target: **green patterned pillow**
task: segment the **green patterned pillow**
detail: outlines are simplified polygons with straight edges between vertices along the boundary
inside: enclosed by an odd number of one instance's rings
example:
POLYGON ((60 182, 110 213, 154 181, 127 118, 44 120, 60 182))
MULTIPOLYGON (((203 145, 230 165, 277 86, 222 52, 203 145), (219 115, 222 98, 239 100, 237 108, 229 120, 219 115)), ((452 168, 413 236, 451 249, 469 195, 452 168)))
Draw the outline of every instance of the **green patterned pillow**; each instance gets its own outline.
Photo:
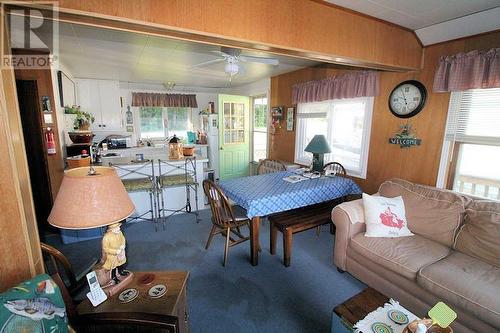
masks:
POLYGON ((49 332, 53 333, 68 332, 68 327, 67 316, 64 302, 59 288, 55 282, 46 274, 41 274, 30 280, 24 282, 0 294, 0 333, 21 332, 49 332))

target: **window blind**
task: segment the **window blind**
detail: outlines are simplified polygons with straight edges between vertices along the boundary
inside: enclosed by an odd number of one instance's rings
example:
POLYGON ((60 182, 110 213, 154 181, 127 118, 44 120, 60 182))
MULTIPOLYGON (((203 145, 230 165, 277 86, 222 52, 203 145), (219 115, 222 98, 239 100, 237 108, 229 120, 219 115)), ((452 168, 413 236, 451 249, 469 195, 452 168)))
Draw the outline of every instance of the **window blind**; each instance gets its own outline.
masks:
POLYGON ((500 146, 500 88, 493 88, 491 89, 473 89, 465 91, 452 93, 450 103, 445 136, 447 140, 486 145, 496 145, 500 146))

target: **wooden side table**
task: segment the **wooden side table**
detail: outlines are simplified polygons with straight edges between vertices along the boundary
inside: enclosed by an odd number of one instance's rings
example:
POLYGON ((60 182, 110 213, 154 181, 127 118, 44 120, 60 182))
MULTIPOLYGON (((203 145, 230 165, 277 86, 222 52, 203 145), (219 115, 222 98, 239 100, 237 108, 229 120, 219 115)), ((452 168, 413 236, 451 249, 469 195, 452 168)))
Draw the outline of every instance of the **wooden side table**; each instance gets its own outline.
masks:
POLYGON ((374 311, 389 301, 388 297, 371 288, 368 288, 347 300, 334 308, 332 316, 332 324, 331 333, 349 333, 353 332, 353 325, 367 316, 370 312, 374 311))
POLYGON ((134 272, 133 280, 127 288, 136 288, 139 293, 136 299, 128 303, 121 303, 118 299, 118 295, 113 296, 97 307, 93 307, 88 298, 77 306, 78 318, 78 327, 77 332, 156 332, 185 333, 189 332, 186 290, 189 272, 181 271, 162 272, 134 272), (157 284, 163 284, 167 286, 167 293, 160 298, 154 299, 148 296, 148 289, 157 284), (147 285, 143 285, 138 281, 146 274, 154 274, 155 278, 153 282, 147 285))

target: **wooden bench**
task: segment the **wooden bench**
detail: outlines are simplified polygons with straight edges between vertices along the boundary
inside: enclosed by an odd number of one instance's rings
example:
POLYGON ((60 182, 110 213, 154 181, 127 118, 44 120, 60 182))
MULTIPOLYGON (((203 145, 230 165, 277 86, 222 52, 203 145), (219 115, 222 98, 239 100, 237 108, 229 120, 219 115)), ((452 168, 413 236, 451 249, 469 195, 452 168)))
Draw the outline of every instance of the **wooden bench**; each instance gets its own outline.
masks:
POLYGON ((278 231, 282 232, 283 236, 284 264, 286 267, 290 266, 292 246, 292 234, 318 227, 325 224, 330 224, 330 233, 334 235, 335 227, 331 220, 331 211, 335 205, 341 201, 339 200, 329 202, 288 211, 269 216, 268 219, 270 223, 270 253, 275 256, 276 250, 276 243, 278 231))

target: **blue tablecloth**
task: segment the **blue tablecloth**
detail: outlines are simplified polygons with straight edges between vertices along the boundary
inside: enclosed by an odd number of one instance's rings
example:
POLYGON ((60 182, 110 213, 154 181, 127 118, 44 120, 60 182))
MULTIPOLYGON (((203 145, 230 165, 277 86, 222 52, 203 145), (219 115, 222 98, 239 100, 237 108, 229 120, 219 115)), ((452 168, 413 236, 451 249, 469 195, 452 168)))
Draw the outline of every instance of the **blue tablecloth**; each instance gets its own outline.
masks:
POLYGON ((297 183, 290 183, 282 179, 294 173, 288 170, 283 172, 279 172, 220 181, 219 185, 227 196, 238 205, 246 209, 248 218, 259 216, 266 216, 272 214, 319 203, 336 199, 346 195, 362 193, 358 185, 350 179, 341 177, 324 177, 313 179, 304 180, 297 183))

